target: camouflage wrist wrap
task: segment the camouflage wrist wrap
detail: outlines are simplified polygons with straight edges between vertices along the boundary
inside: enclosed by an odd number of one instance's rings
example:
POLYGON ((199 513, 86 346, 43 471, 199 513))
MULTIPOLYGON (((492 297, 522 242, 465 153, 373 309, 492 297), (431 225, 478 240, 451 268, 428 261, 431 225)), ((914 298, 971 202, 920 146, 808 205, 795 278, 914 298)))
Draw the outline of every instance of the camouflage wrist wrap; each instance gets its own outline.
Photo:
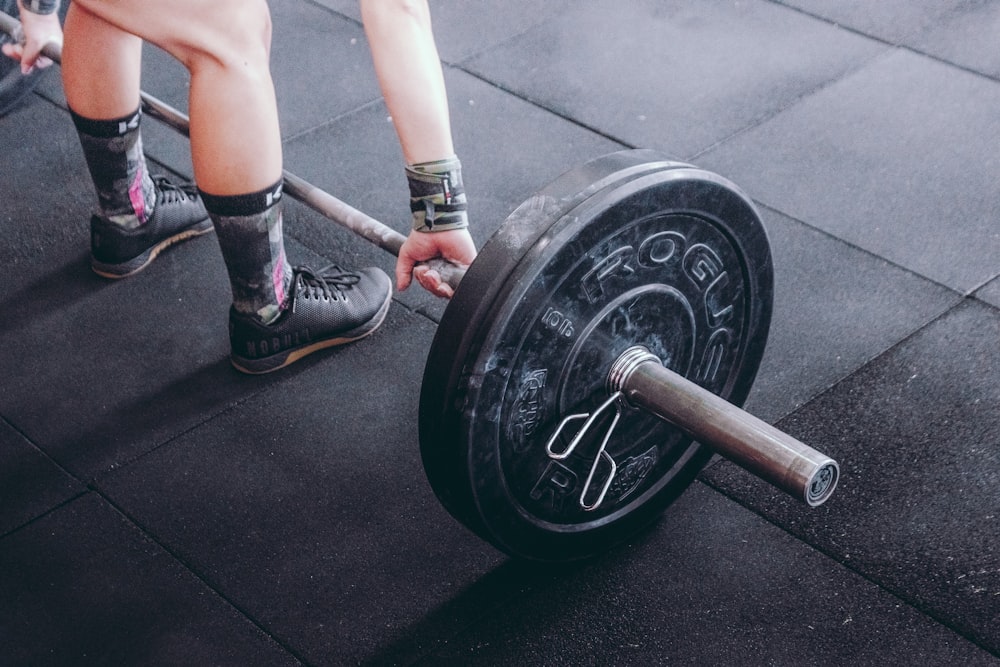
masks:
POLYGON ((457 157, 452 156, 442 160, 405 166, 410 192, 410 205, 413 218, 413 229, 422 232, 433 232, 468 228, 466 198, 461 173, 461 163, 457 157))

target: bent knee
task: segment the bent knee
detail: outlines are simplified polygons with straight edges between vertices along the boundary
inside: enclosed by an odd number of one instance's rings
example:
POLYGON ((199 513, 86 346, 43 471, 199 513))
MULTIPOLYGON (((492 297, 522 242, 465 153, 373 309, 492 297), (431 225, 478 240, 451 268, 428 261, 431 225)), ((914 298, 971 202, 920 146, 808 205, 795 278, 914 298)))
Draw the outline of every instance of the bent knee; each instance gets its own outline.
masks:
POLYGON ((101 20, 110 25, 158 46, 188 65, 207 58, 224 63, 265 64, 269 56, 271 36, 271 18, 266 0, 175 0, 170 3, 151 3, 146 0, 75 0, 74 5, 88 13, 91 18, 101 20))
POLYGON ((185 34, 176 35, 164 48, 192 70, 208 65, 228 67, 235 66, 265 69, 269 68, 269 60, 272 31, 271 17, 266 0, 216 0, 210 9, 196 14, 196 18, 189 18, 190 28, 185 34))

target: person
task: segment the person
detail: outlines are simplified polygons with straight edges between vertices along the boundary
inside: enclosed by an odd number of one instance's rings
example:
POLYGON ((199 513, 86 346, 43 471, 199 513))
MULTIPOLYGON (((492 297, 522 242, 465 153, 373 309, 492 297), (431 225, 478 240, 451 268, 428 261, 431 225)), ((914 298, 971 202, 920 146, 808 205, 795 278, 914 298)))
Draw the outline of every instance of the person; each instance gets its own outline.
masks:
MULTIPOLYGON (((23 72, 41 64, 40 55, 47 42, 62 42, 62 76, 66 99, 97 194, 99 206, 91 219, 91 265, 96 273, 112 279, 135 275, 169 246, 214 230, 225 262, 233 297, 229 313, 231 361, 240 372, 263 373, 278 370, 315 351, 366 337, 381 324, 391 302, 392 282, 377 267, 350 271, 333 266, 321 271, 290 264, 285 254, 282 224, 282 150, 274 90, 269 68, 271 17, 265 0, 176 0, 167 4, 138 0, 72 0, 62 27, 55 13, 60 0, 18 0, 24 36, 19 45, 4 45, 4 53, 20 61, 23 72), (140 98, 141 42, 154 44, 180 61, 190 72, 189 112, 191 153, 196 186, 149 174, 142 146, 140 98)), ((406 289, 414 278, 435 295, 451 297, 451 289, 434 270, 418 263, 438 256, 466 267, 477 253, 469 231, 461 166, 453 145, 446 93, 426 0, 361 0, 363 22, 379 81, 403 151, 413 226, 401 250, 395 268, 397 289, 406 289)))

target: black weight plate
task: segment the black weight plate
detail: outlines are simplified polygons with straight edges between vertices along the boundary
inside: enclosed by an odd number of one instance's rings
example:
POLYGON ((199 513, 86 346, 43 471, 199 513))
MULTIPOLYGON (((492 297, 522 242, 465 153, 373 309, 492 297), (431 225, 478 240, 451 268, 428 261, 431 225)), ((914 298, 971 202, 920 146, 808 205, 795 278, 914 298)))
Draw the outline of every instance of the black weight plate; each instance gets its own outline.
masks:
POLYGON ((712 454, 670 425, 640 410, 627 408, 606 449, 619 468, 612 480, 603 465, 584 501, 591 505, 606 485, 608 494, 594 510, 582 508, 579 498, 609 419, 587 436, 571 457, 555 462, 544 448, 563 416, 592 411, 607 398, 606 381, 611 364, 628 346, 645 345, 675 371, 739 405, 750 389, 766 342, 773 289, 770 251, 763 228, 750 200, 723 178, 647 151, 627 151, 606 156, 568 173, 517 209, 481 251, 442 318, 429 355, 421 397, 420 429, 421 451, 431 487, 448 510, 473 531, 512 556, 549 561, 577 559, 603 551, 651 523, 691 482, 712 454))

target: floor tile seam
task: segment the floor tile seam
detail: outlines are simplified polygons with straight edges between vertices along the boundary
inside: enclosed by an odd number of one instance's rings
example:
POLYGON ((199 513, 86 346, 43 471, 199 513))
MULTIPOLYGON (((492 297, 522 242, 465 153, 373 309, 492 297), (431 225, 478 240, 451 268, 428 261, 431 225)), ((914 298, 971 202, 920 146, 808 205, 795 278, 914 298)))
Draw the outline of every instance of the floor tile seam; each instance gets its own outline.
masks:
MULTIPOLYGON (((404 302, 398 292, 394 292, 393 301, 400 307, 410 314, 425 319, 436 328, 440 322, 440 317, 435 316, 435 314, 421 305, 411 306, 404 302)), ((422 289, 418 284, 414 283, 409 289, 422 289)))
POLYGON ((993 656, 1000 658, 1000 652, 985 645, 970 634, 955 627, 929 604, 924 603, 901 587, 896 587, 855 566, 850 559, 841 558, 834 552, 812 543, 787 529, 787 527, 771 519, 764 512, 745 502, 737 495, 729 492, 699 475, 695 480, 733 502, 779 530, 792 539, 865 581, 925 618, 944 628, 993 656))
POLYGON ((891 354, 896 350, 910 341, 921 333, 953 312, 975 300, 970 297, 964 297, 959 300, 946 306, 922 323, 915 326, 886 347, 874 353, 854 368, 831 382, 824 388, 819 389, 797 406, 783 415, 772 420, 773 425, 777 426, 780 422, 791 417, 837 389, 842 385, 884 357, 891 354))
POLYGON ((248 610, 227 596, 222 589, 208 574, 203 572, 149 528, 143 525, 139 519, 133 516, 121 505, 114 501, 108 493, 96 481, 88 487, 92 492, 118 514, 125 521, 141 533, 141 535, 154 544, 217 596, 221 600, 249 622, 274 643, 304 665, 310 664, 301 653, 287 642, 282 640, 248 610))
POLYGON ((489 78, 485 75, 462 65, 452 67, 493 88, 497 91, 521 101, 558 119, 619 145, 622 149, 635 149, 641 147, 611 133, 589 124, 566 113, 557 110, 536 99, 515 90, 489 78))
MULTIPOLYGON (((616 136, 564 113, 560 112, 529 96, 524 95, 497 82, 478 72, 460 64, 441 61, 444 67, 467 75, 503 94, 507 95, 548 113, 596 135, 618 144, 623 148, 633 149, 639 147, 621 138, 616 136)), ((379 96, 371 100, 339 114, 318 124, 283 137, 283 144, 298 140, 313 133, 329 127, 351 116, 362 112, 380 104, 384 104, 384 96, 379 96)))
POLYGON ((328 128, 350 117, 361 113, 371 108, 384 103, 384 99, 380 94, 369 100, 337 114, 318 123, 304 128, 294 133, 286 134, 282 134, 282 143, 283 149, 288 144, 328 128))
MULTIPOLYGON (((433 314, 427 311, 421 306, 413 307, 404 302, 399 294, 394 291, 393 300, 397 307, 402 309, 407 313, 411 315, 424 318, 428 321, 436 328, 440 324, 438 320, 434 318, 433 314)), ((415 284, 408 289, 421 288, 415 284)))
MULTIPOLYGON (((194 423, 128 459, 114 463, 109 467, 98 471, 88 480, 82 480, 74 475, 70 476, 87 486, 93 486, 142 460, 179 439, 236 410, 245 404, 274 389, 291 381, 298 374, 287 375, 271 383, 264 384, 258 389, 253 390, 203 417, 194 423)), ((414 310, 393 295, 393 301, 408 312, 430 318, 428 315, 414 310)), ((305 246, 324 259, 330 260, 325 255, 305 246)), ((295 240, 301 242, 297 238, 291 237, 295 240)), ((12 425, 20 434, 21 432, 12 425)), ((28 438, 22 433, 22 437, 28 438)))
POLYGON ((282 380, 254 390, 211 413, 178 432, 168 436, 163 440, 152 445, 147 449, 125 460, 112 463, 109 467, 97 471, 87 480, 82 482, 89 487, 99 485, 101 480, 111 477, 148 457, 181 438, 233 411, 278 385, 282 384, 287 380, 282 380))
MULTIPOLYGON (((888 355, 955 311, 973 302, 982 303, 972 297, 964 297, 914 329, 909 333, 873 356, 853 370, 807 399, 800 405, 783 415, 769 421, 780 429, 780 423, 805 409, 824 396, 832 392, 880 359, 888 355)), ((697 480, 758 515, 764 520, 781 529, 794 538, 806 544, 881 587, 880 582, 870 578, 862 572, 849 566, 846 561, 837 558, 835 554, 828 553, 819 547, 811 544, 786 530, 783 526, 771 520, 760 511, 745 503, 737 496, 716 485, 700 474, 697 480)), ((702 471, 727 461, 725 457, 719 456, 702 471)), ((989 304, 982 304, 995 310, 999 310, 989 304)))
POLYGON ((1000 314, 1000 305, 987 301, 981 297, 974 294, 969 297, 974 300, 978 303, 986 307, 996 311, 1000 314))
POLYGON ((557 20, 558 16, 549 16, 549 17, 527 25, 520 31, 509 35, 500 41, 488 43, 484 40, 483 46, 460 56, 457 60, 450 60, 446 61, 442 59, 442 62, 457 69, 465 70, 465 65, 478 58, 492 51, 498 51, 503 49, 507 45, 517 40, 543 25, 549 23, 553 23, 557 20))
POLYGON ((850 25, 844 24, 810 11, 804 8, 792 5, 782 0, 762 0, 782 8, 799 14, 806 17, 829 25, 836 28, 850 33, 885 45, 891 47, 899 47, 903 46, 885 38, 870 34, 863 31, 850 25))
POLYGON ((862 60, 838 75, 826 80, 788 100, 783 106, 748 120, 744 126, 735 130, 728 135, 692 153, 685 160, 693 163, 701 157, 746 134, 774 120, 783 114, 799 106, 812 97, 821 93, 847 80, 882 60, 886 60, 903 48, 890 45, 887 49, 879 51, 868 58, 862 60))
POLYGON ((47 517, 90 493, 91 489, 83 484, 81 490, 73 494, 69 497, 46 509, 42 512, 0 534, 0 548, 2 548, 3 540, 8 537, 12 536, 26 529, 47 517))
MULTIPOLYGON (((807 408, 826 395, 836 390, 843 384, 894 350, 911 340, 922 332, 958 309, 971 302, 975 302, 996 310, 1000 309, 973 297, 962 297, 944 307, 938 312, 912 328, 894 342, 873 354, 853 368, 834 379, 826 386, 816 390, 805 398, 797 405, 776 416, 765 420, 769 424, 776 427, 784 420, 807 408)), ((707 470, 729 460, 717 453, 703 469, 707 470)))
POLYGON ((35 442, 21 429, 5 415, 0 414, 0 420, 24 440, 33 451, 40 455, 60 472, 80 486, 80 490, 74 493, 68 498, 47 509, 38 515, 0 535, 0 540, 9 535, 18 531, 57 510, 83 495, 87 493, 88 483, 74 474, 55 459, 35 442))
POLYGON ((980 71, 968 66, 948 60, 942 57, 919 49, 913 46, 904 44, 899 44, 898 48, 940 64, 955 70, 969 74, 977 78, 982 79, 990 83, 1000 83, 1000 76, 993 75, 980 71))
POLYGON ((922 56, 939 63, 994 82, 1000 82, 1000 77, 994 76, 919 49, 905 40, 897 42, 866 32, 852 26, 838 22, 807 10, 803 8, 790 5, 781 0, 764 0, 771 3, 854 34, 888 46, 908 51, 917 55, 922 56))
POLYGON ((1000 278, 1000 272, 986 279, 980 284, 970 289, 966 296, 974 296, 978 292, 986 287, 991 283, 1000 278))
POLYGON ((776 205, 769 204, 759 199, 753 199, 754 203, 760 208, 769 210, 808 229, 824 237, 829 240, 834 241, 852 250, 884 263, 909 275, 915 277, 943 290, 954 294, 957 299, 967 298, 997 277, 987 280, 973 289, 962 292, 929 276, 924 275, 913 269, 881 255, 854 242, 840 237, 830 231, 797 217, 791 213, 783 210, 776 205))
MULTIPOLYGON (((853 368, 834 379, 826 386, 818 389, 808 396, 799 404, 777 416, 766 420, 769 424, 778 428, 781 422, 806 409, 814 403, 835 390, 855 376, 912 339, 950 314, 970 303, 974 302, 995 310, 1000 310, 991 304, 981 302, 973 297, 965 297, 945 306, 938 312, 913 328, 889 345, 873 354, 853 368)), ((718 465, 727 460, 724 456, 716 455, 702 470, 707 470, 718 465)))
MULTIPOLYGON (((555 19, 552 17, 526 26, 519 32, 510 35, 498 42, 488 44, 475 51, 461 55, 458 60, 448 60, 439 56, 442 65, 456 69, 461 69, 461 65, 482 55, 492 50, 500 48, 512 41, 517 39, 540 26, 555 19)), ((331 7, 324 5, 316 0, 303 0, 308 4, 354 25, 364 30, 364 24, 352 16, 342 13, 331 7)), ((431 8, 432 22, 435 17, 433 8, 431 8)))
POLYGON ((342 19, 346 22, 350 23, 359 28, 363 28, 363 23, 352 16, 343 13, 335 9, 316 0, 300 0, 304 3, 323 12, 342 19))
POLYGON ((440 325, 441 317, 430 311, 421 306, 409 310, 415 315, 421 316, 428 320, 432 325, 436 327, 440 325))
POLYGON ((59 471, 80 484, 86 487, 87 482, 79 478, 55 459, 18 426, 6 415, 0 414, 0 420, 24 440, 33 450, 41 455, 51 464, 56 467, 59 471))

